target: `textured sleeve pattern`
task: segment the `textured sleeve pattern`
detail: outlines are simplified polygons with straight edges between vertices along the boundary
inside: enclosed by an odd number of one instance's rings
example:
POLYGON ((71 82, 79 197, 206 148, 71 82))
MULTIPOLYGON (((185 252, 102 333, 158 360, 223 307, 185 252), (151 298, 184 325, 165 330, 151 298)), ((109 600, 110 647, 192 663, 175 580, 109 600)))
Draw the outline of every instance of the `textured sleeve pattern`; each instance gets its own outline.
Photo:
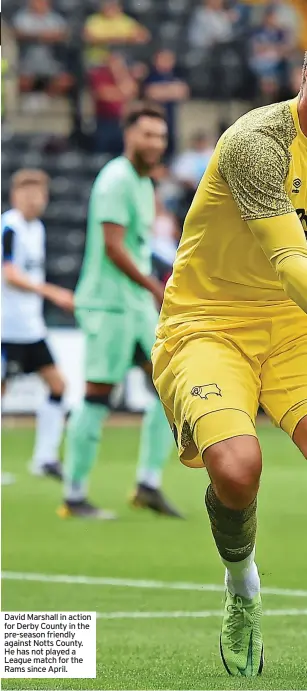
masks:
POLYGON ((289 169, 291 158, 288 148, 292 138, 286 135, 284 139, 274 138, 271 128, 253 131, 245 130, 241 127, 230 131, 226 136, 221 148, 219 160, 219 172, 229 186, 233 197, 239 209, 242 219, 246 221, 277 216, 293 212, 294 208, 285 188, 285 184, 289 169))
POLYGON ((303 228, 296 213, 289 214, 273 218, 253 220, 248 223, 251 230, 257 239, 276 272, 286 294, 299 306, 307 313, 307 242, 303 228))

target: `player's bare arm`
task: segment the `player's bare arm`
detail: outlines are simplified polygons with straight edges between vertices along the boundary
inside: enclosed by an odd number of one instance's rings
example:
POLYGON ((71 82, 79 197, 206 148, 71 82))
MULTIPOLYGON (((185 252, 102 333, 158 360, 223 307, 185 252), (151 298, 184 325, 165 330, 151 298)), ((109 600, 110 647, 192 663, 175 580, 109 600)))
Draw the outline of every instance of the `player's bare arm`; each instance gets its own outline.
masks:
POLYGON ((37 294, 64 310, 73 311, 73 292, 55 285, 46 283, 36 284, 29 279, 27 275, 11 262, 4 262, 3 267, 3 276, 8 284, 20 290, 37 294))
POLYGON ((139 269, 124 245, 125 227, 112 223, 103 223, 103 229, 106 253, 109 259, 115 264, 117 268, 130 278, 133 282, 151 292, 158 302, 161 304, 163 300, 164 290, 163 284, 152 276, 145 276, 139 269))

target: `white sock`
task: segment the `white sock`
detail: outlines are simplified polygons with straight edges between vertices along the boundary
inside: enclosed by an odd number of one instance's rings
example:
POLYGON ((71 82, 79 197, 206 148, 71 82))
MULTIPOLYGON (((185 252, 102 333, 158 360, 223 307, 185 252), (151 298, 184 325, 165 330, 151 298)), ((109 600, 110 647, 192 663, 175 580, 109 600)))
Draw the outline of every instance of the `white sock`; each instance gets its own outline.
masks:
POLYGON ((140 468, 137 473, 137 480, 138 484, 143 484, 153 489, 159 489, 161 485, 162 481, 162 471, 159 469, 152 469, 140 468))
POLYGON ((64 501, 76 502, 80 502, 84 500, 88 495, 88 483, 84 482, 80 484, 75 486, 69 481, 65 481, 64 486, 64 501))
POLYGON ((254 560, 255 558, 255 548, 250 556, 239 562, 230 562, 222 560, 226 567, 225 583, 232 595, 238 595, 245 598, 250 599, 254 598, 260 591, 260 580, 257 566, 254 560))
POLYGON ((34 468, 39 469, 46 463, 57 461, 59 457, 59 448, 62 437, 64 425, 64 411, 62 402, 49 400, 45 400, 37 414, 36 423, 36 437, 32 463, 34 468))

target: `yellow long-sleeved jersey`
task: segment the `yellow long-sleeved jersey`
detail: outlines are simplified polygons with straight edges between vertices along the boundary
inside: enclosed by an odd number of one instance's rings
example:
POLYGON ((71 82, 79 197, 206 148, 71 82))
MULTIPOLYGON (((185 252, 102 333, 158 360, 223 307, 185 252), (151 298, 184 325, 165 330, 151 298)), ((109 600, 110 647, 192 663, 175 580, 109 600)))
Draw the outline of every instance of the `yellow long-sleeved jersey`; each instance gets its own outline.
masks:
POLYGON ((215 313, 218 306, 237 307, 271 304, 292 299, 307 313, 307 138, 301 130, 298 114, 298 98, 289 101, 254 110, 240 118, 221 138, 196 194, 186 220, 172 276, 168 282, 157 335, 164 338, 170 325, 199 320, 215 313))

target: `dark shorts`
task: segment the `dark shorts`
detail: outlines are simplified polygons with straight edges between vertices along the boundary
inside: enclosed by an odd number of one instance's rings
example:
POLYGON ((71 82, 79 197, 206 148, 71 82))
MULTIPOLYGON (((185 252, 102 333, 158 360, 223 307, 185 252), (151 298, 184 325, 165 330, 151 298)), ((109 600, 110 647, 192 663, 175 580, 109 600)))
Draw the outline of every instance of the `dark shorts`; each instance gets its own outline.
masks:
POLYGON ((2 342, 1 363, 1 377, 2 381, 20 374, 28 374, 37 372, 43 368, 54 364, 54 359, 45 340, 41 340, 37 342, 24 344, 17 343, 2 342))
POLYGON ((172 273, 173 269, 172 265, 166 262, 157 255, 152 253, 152 270, 154 274, 165 286, 172 273))

